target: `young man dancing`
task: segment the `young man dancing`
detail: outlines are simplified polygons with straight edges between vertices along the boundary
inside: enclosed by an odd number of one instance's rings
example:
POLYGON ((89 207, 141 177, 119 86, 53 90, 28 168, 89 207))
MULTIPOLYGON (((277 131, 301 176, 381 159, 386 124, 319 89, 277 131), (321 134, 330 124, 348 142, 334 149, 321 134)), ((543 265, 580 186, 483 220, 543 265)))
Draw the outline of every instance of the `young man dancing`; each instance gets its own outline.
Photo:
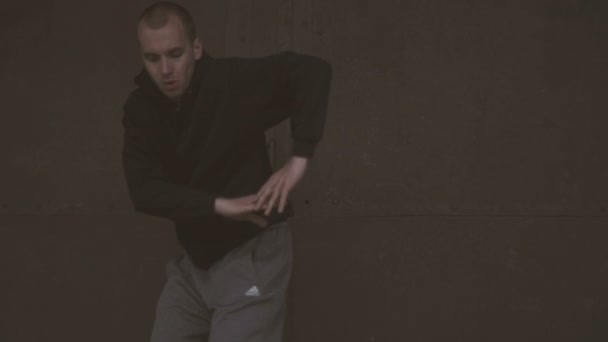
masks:
POLYGON ((240 342, 277 342, 282 340, 286 297, 292 262, 291 236, 287 220, 294 212, 288 196, 305 174, 310 159, 323 134, 331 77, 331 66, 320 58, 288 51, 257 58, 213 58, 207 54, 196 32, 191 15, 181 6, 168 2, 158 2, 145 9, 137 21, 137 35, 144 68, 135 78, 136 87, 125 101, 123 121, 124 130, 123 163, 130 196, 136 210, 147 214, 171 219, 175 224, 176 234, 186 253, 167 262, 167 281, 158 301, 151 341, 156 342, 240 342), (266 148, 264 132, 289 117, 291 119, 292 155, 285 165, 273 172, 266 148))

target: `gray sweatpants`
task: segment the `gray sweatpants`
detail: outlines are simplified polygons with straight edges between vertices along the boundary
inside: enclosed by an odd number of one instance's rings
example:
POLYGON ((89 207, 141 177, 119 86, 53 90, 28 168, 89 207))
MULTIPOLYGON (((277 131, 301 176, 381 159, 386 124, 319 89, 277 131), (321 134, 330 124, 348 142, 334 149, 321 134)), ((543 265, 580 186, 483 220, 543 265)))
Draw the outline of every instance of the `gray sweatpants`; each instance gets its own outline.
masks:
POLYGON ((286 307, 286 294, 291 272, 292 256, 291 234, 287 222, 282 222, 267 228, 257 236, 232 251, 206 271, 196 267, 186 255, 175 257, 166 264, 167 280, 158 301, 155 320, 151 338, 151 342, 282 342, 286 307))

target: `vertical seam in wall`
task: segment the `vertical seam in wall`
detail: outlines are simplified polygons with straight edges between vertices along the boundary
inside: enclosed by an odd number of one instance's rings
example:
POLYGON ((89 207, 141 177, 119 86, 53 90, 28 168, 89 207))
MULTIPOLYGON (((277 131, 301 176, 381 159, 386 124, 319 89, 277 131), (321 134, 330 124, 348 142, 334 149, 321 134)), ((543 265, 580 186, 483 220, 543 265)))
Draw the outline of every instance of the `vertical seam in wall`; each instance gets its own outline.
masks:
POLYGON ((252 5, 253 0, 249 0, 248 2, 247 17, 246 15, 247 21, 248 32, 247 41, 247 52, 249 57, 251 57, 253 53, 253 26, 253 3, 252 5))
POLYGON ((289 0, 290 8, 290 25, 291 23, 290 31, 290 35, 289 50, 293 50, 294 48, 294 37, 295 25, 294 0, 289 0))

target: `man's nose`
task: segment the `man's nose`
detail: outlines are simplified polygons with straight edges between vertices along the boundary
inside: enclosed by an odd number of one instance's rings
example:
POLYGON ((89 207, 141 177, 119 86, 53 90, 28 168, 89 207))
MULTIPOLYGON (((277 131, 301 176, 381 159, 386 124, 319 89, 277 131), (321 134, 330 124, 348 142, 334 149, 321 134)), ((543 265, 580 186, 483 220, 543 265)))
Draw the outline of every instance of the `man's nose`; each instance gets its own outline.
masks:
POLYGON ((162 58, 161 61, 160 66, 160 70, 162 75, 166 75, 171 74, 172 70, 172 68, 171 64, 168 60, 167 58, 162 58))

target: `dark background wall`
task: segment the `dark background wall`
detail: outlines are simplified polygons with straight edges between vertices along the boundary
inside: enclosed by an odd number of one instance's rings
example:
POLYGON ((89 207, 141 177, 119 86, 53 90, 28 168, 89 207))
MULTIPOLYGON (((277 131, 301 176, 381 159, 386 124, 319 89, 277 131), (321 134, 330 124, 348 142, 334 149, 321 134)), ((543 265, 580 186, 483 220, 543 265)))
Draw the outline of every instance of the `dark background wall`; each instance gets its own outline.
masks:
MULTIPOLYGON (((608 335, 608 248, 608 203, 606 113, 608 7, 604 1, 408 1, 233 0, 227 1, 179 1, 193 12, 206 48, 213 56, 258 56, 290 48, 328 59, 334 65, 334 81, 325 138, 304 181, 294 195, 298 215, 292 222, 295 237, 296 263, 290 298, 288 341, 603 341, 608 335)), ((0 341, 147 341, 157 297, 164 283, 164 262, 179 251, 170 222, 134 213, 128 200, 120 163, 122 102, 132 87, 131 78, 140 69, 133 25, 140 10, 153 1, 91 1, 59 0, 5 3, 0 13, 0 90, 4 110, 0 120, 0 154, 3 159, 0 184, 0 341)), ((287 122, 269 132, 268 139, 277 166, 289 155, 289 131, 287 122)))

